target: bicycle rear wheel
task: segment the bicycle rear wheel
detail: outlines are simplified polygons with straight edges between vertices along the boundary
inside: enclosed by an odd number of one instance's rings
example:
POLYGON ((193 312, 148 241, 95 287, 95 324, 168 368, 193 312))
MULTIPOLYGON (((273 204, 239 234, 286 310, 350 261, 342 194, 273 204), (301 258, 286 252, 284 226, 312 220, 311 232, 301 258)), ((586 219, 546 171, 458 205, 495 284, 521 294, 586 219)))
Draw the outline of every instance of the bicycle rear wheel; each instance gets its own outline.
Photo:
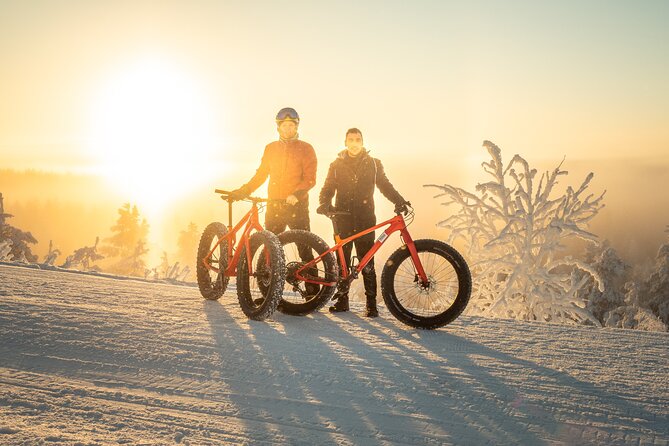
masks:
MULTIPOLYGON (((281 233, 278 237, 283 247, 287 269, 283 295, 278 306, 278 310, 285 314, 296 315, 304 315, 319 310, 331 299, 336 289, 336 285, 329 286, 307 283, 296 276, 296 272, 308 262, 326 252, 329 248, 325 241, 314 233, 304 230, 291 230, 281 233)), ((327 253, 321 260, 308 270, 303 270, 300 275, 321 282, 327 281, 336 283, 338 279, 338 269, 335 257, 332 253, 327 253)))
POLYGON ((229 277, 224 274, 227 268, 228 262, 228 249, 227 240, 223 241, 208 259, 208 263, 218 270, 218 273, 207 267, 204 263, 204 259, 214 247, 218 240, 227 234, 227 228, 221 223, 217 222, 213 222, 206 227, 201 236, 198 247, 196 266, 196 273, 199 290, 204 298, 210 300, 217 300, 223 295, 227 288, 229 277))
POLYGON ((463 257, 453 248, 447 244, 436 240, 423 239, 414 241, 421 263, 429 281, 428 285, 421 284, 415 269, 413 260, 406 245, 402 246, 390 256, 383 269, 381 281, 382 295, 387 308, 397 319, 406 324, 417 328, 430 329, 441 327, 453 321, 464 311, 471 294, 471 274, 463 257))
POLYGON ((252 260, 251 264, 256 266, 255 270, 250 274, 245 245, 242 246, 237 269, 237 292, 240 305, 245 315, 249 318, 255 320, 263 320, 270 316, 276 309, 281 298, 286 273, 285 258, 281 245, 276 235, 267 230, 254 233, 249 239, 249 256, 252 260))

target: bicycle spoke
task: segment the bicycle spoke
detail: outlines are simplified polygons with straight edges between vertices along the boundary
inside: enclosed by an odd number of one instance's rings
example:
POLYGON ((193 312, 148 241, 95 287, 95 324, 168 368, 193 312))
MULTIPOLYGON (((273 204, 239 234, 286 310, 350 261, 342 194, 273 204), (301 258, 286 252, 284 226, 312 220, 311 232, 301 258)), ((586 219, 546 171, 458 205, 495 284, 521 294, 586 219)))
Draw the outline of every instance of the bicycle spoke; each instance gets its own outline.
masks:
POLYGON ((448 309, 455 301, 457 290, 457 273, 449 261, 440 256, 430 252, 419 252, 419 258, 430 285, 424 288, 417 280, 417 272, 411 257, 407 257, 398 267, 394 280, 394 289, 398 299, 402 306, 416 315, 427 317, 439 314, 448 309))
MULTIPOLYGON (((284 244, 284 253, 286 257, 286 263, 288 266, 287 279, 284 285, 284 290, 283 301, 301 304, 311 296, 315 294, 314 291, 320 289, 318 284, 308 285, 303 279, 298 279, 295 275, 299 269, 303 267, 306 263, 319 256, 311 247, 305 245, 300 246, 295 242, 284 244)), ((301 271, 300 275, 305 278, 321 282, 327 281, 325 266, 322 261, 319 261, 309 268, 301 271)), ((328 280, 336 281, 336 277, 328 280)))
POLYGON ((224 275, 227 268, 227 242, 218 243, 221 238, 227 233, 225 227, 220 223, 214 222, 207 226, 200 239, 198 246, 198 254, 196 268, 196 273, 198 286, 203 297, 210 300, 215 300, 221 297, 226 289, 229 278, 224 275))

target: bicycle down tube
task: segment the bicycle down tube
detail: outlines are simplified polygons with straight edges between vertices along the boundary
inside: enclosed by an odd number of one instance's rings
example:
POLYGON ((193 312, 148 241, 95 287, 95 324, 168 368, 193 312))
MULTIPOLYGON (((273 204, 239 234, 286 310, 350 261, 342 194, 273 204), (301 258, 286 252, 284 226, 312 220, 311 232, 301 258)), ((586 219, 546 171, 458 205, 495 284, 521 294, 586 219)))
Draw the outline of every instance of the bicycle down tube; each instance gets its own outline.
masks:
POLYGON ((416 269, 416 274, 423 284, 428 284, 428 279, 419 257, 414 243, 407 229, 404 219, 400 214, 390 219, 376 225, 344 239, 339 238, 339 234, 335 234, 335 240, 336 244, 328 250, 303 266, 296 273, 296 277, 305 282, 327 286, 333 286, 337 284, 336 282, 326 282, 320 279, 314 280, 308 277, 302 276, 301 272, 315 265, 320 262, 322 257, 332 252, 336 252, 339 259, 341 270, 340 275, 341 279, 351 281, 350 277, 354 277, 359 274, 389 237, 393 233, 399 231, 402 239, 409 250, 414 265, 416 269), (360 261, 355 269, 355 273, 351 274, 347 265, 346 265, 343 253, 343 246, 362 236, 387 225, 389 226, 379 235, 371 248, 367 253, 360 261))

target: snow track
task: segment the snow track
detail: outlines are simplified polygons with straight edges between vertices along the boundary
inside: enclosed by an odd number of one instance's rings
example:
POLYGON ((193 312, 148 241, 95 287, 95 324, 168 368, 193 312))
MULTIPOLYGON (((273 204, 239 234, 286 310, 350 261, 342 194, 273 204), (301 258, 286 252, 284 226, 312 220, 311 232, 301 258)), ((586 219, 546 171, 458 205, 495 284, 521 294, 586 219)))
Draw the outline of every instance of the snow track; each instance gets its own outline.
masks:
POLYGON ((322 312, 305 318, 276 314, 266 322, 248 321, 241 311, 235 295, 229 292, 219 301, 205 301, 194 288, 4 266, 0 270, 0 444, 280 444, 636 444, 669 445, 669 334, 663 333, 581 328, 464 317, 437 331, 416 331, 395 321, 383 307, 380 318, 371 321, 360 316, 361 308, 339 317, 322 312))

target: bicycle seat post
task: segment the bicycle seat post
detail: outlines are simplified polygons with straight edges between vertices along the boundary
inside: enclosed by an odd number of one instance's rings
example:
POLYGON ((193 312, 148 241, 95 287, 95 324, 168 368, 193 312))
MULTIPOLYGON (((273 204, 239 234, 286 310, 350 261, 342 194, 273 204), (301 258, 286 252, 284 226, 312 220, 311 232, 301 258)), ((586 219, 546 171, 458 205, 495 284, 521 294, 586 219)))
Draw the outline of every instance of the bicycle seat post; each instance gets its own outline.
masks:
POLYGON ((335 241, 337 244, 340 240, 340 234, 337 223, 336 218, 336 216, 332 216, 331 219, 332 221, 334 234, 333 235, 335 241))
POLYGON ((232 219, 232 207, 233 201, 230 199, 228 199, 228 208, 229 220, 228 231, 231 231, 233 226, 232 225, 233 220, 232 219))

